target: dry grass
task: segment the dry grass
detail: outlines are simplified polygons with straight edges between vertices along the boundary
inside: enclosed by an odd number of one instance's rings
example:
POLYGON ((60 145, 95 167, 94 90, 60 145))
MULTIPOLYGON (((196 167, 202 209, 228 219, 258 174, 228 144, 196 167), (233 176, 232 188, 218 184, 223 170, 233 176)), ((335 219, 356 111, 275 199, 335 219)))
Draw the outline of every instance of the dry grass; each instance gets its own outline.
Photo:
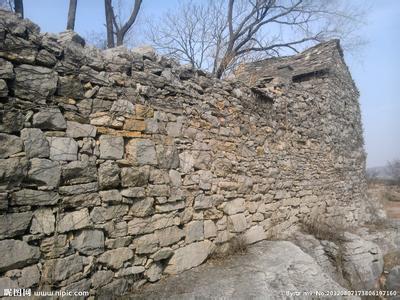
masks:
POLYGON ((384 270, 388 270, 387 271, 391 270, 394 266, 399 265, 400 265, 400 250, 398 250, 386 254, 383 258, 384 260, 384 270))
POLYGON ((230 239, 227 243, 223 244, 216 248, 212 255, 211 255, 210 259, 216 261, 222 261, 234 255, 242 255, 248 252, 248 245, 246 242, 245 238, 241 235, 240 235, 230 239))
POLYGON ((331 241, 337 243, 343 240, 344 233, 351 229, 342 222, 334 222, 330 220, 323 220, 320 218, 314 218, 310 220, 301 222, 302 228, 305 233, 310 234, 320 240, 326 240, 331 241))

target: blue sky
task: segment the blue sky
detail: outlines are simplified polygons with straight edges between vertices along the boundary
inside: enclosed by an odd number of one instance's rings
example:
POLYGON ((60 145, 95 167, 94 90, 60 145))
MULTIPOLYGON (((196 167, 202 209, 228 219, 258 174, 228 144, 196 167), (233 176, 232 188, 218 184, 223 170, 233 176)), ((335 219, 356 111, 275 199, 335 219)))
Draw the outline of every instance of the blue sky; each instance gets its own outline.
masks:
MULTIPOLYGON (((366 25, 362 28, 362 34, 369 42, 362 51, 355 56, 346 55, 346 59, 361 95, 360 99, 364 129, 365 145, 367 153, 367 167, 384 166, 388 161, 396 158, 400 159, 400 27, 400 0, 374 0, 366 25)), ((59 32, 65 30, 68 5, 69 0, 24 0, 25 16, 41 26, 42 31, 59 32)), ((77 18, 75 30, 83 36, 91 32, 104 32, 104 0, 78 0, 77 18)), ((156 19, 167 10, 171 10, 177 7, 178 0, 144 0, 141 13, 156 19)), ((365 5, 365 0, 347 0, 354 1, 360 5, 365 5)), ((129 6, 122 13, 129 14, 129 6)), ((329 1, 327 0, 315 0, 319 1, 329 1)))

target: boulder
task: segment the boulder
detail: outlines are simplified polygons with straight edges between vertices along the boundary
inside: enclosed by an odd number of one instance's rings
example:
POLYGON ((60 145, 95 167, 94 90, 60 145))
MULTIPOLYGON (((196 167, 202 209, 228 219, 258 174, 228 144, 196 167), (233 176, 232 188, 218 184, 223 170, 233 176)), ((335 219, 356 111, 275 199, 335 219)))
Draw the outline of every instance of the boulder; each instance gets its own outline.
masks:
POLYGON ((58 108, 44 108, 37 113, 33 115, 32 123, 34 127, 41 128, 39 129, 58 130, 62 130, 66 129, 66 122, 61 112, 58 108))
POLYGON ((22 206, 28 205, 31 206, 35 206, 54 205, 58 203, 59 197, 58 193, 49 191, 32 190, 28 189, 22 189, 12 194, 11 205, 22 206))
POLYGON ((43 67, 22 64, 14 69, 15 73, 15 96, 24 99, 37 102, 40 100, 44 100, 51 96, 55 93, 57 85, 58 77, 57 73, 51 69, 43 67))
POLYGON ((15 154, 22 151, 22 140, 18 137, 16 136, 3 133, 0 133, 0 158, 7 158, 14 154, 15 154))
POLYGON ((41 129, 37 128, 25 128, 21 130, 21 139, 23 140, 25 152, 28 158, 48 158, 50 154, 50 150, 49 143, 41 129))
POLYGON ((66 132, 67 136, 71 137, 72 138, 91 137, 95 137, 97 131, 96 127, 88 124, 81 124, 77 122, 71 121, 67 121, 67 128, 66 132))
POLYGON ((0 273, 17 268, 21 268, 34 263, 38 262, 40 256, 40 252, 38 247, 30 246, 26 242, 17 240, 2 240, 0 243, 0 253, 2 253, 2 257, 0 261, 0 273))
POLYGON ((58 222, 57 230, 61 233, 80 229, 87 227, 89 227, 90 223, 89 215, 87 207, 78 211, 69 212, 60 214, 60 218, 58 222))
POLYGON ((167 274, 178 274, 186 270, 188 270, 199 265, 203 263, 212 252, 214 249, 214 244, 206 239, 205 241, 197 242, 188 245, 181 248, 177 249, 172 257, 169 261, 164 271, 167 274))
POLYGON ((33 216, 30 232, 33 234, 44 234, 48 235, 53 233, 55 228, 55 217, 51 209, 45 209, 47 208, 43 209, 38 209, 34 211, 33 216))
POLYGON ((28 180, 29 180, 38 184, 46 186, 50 188, 54 188, 58 186, 60 181, 61 171, 60 165, 57 161, 53 161, 46 159, 34 158, 30 160, 30 167, 28 173, 28 180))
POLYGON ((100 158, 103 159, 122 159, 122 158, 124 154, 124 141, 122 137, 118 137, 112 136, 102 135, 99 140, 100 142, 100 158))
POLYGON ((20 213, 16 213, 4 214, 0 215, 0 239, 11 237, 25 233, 29 225, 32 218, 32 212, 24 212, 20 213))
POLYGON ((83 230, 75 235, 73 240, 71 242, 72 247, 79 251, 81 253, 85 255, 96 255, 104 252, 104 233, 100 230, 83 230))
POLYGON ((60 161, 70 161, 77 160, 78 146, 77 142, 73 139, 72 138, 60 137, 50 137, 48 139, 50 146, 50 158, 51 160, 60 161))
POLYGON ((157 157, 155 149, 155 145, 153 141, 145 139, 132 139, 127 143, 126 147, 127 159, 134 164, 139 165, 157 165, 157 157))
POLYGON ((98 261, 99 263, 104 264, 113 269, 119 269, 123 266, 124 262, 125 262, 133 258, 133 251, 126 247, 122 247, 124 248, 120 248, 107 251, 102 254, 98 257, 98 261))

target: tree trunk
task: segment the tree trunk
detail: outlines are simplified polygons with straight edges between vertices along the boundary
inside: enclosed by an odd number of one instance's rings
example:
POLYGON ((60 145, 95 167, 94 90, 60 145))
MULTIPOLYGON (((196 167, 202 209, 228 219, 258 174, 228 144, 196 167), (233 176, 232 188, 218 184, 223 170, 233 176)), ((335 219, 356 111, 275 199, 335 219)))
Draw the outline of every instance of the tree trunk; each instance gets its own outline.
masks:
POLYGON ((23 0, 14 0, 14 9, 16 13, 20 14, 23 19, 24 17, 23 0))
POLYGON ((113 22, 113 10, 111 0, 105 0, 105 11, 106 19, 107 39, 107 46, 108 48, 112 48, 115 47, 114 39, 113 22))
POLYGON ((67 30, 74 30, 75 24, 76 12, 77 4, 77 0, 70 0, 69 7, 67 25, 67 30))

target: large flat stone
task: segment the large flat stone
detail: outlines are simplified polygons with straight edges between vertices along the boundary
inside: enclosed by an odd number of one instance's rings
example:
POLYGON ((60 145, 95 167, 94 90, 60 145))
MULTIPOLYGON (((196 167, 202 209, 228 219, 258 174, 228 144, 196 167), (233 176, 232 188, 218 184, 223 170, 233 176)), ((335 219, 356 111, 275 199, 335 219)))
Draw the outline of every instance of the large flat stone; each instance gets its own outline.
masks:
POLYGON ((88 210, 85 208, 78 211, 76 211, 64 213, 60 215, 60 219, 58 222, 57 230, 61 233, 84 228, 89 226, 90 224, 90 220, 88 210))
POLYGON ((53 161, 46 159, 34 158, 30 160, 30 167, 28 173, 28 179, 33 182, 37 183, 39 185, 43 185, 52 188, 58 187, 60 181, 61 171, 60 165, 57 161, 53 161))
POLYGON ((0 133, 0 158, 7 158, 14 154, 15 154, 22 151, 22 140, 17 136, 7 134, 3 133, 0 133))
POLYGON ((153 141, 145 139, 132 139, 127 143, 126 147, 127 159, 133 163, 137 165, 157 165, 157 157, 155 149, 155 145, 153 141))
POLYGON ((13 193, 12 195, 11 202, 12 205, 21 206, 28 205, 33 206, 54 205, 58 203, 59 197, 58 193, 49 191, 32 190, 28 189, 24 189, 13 193))
POLYGON ((124 154, 124 141, 122 137, 118 137, 112 136, 102 135, 99 140, 100 142, 100 158, 103 159, 122 159, 122 158, 124 154))
POLYGON ((41 158, 47 158, 50 154, 50 150, 49 143, 41 129, 37 128, 24 128, 21 132, 21 137, 23 141, 26 155, 28 158, 32 158, 36 157, 41 158))
POLYGON ((23 212, 21 213, 16 213, 4 214, 0 215, 0 239, 8 238, 9 237, 13 237, 17 235, 24 234, 28 227, 32 218, 32 212, 23 212))
POLYGON ((100 230, 83 230, 75 235, 73 240, 71 242, 72 247, 79 251, 81 253, 87 255, 96 255, 104 252, 104 233, 100 230))
POLYGON ((113 269, 118 269, 122 267, 125 261, 126 261, 130 260, 133 256, 133 251, 126 247, 122 247, 124 248, 120 248, 107 251, 100 255, 98 259, 98 262, 104 264, 113 269))
POLYGON ((40 255, 39 247, 30 246, 26 242, 17 240, 2 240, 0 243, 0 253, 2 254, 2 258, 0 260, 0 272, 2 273, 9 270, 25 267, 25 266, 36 263, 39 259, 40 255))
POLYGON ((48 235, 53 233, 55 228, 55 217, 51 209, 38 209, 34 211, 30 232, 33 234, 44 234, 48 235))
POLYGON ((52 130, 62 130, 66 129, 66 122, 61 112, 58 108, 47 108, 40 110, 38 113, 34 114, 32 121, 33 126, 38 128, 52 130))
POLYGON ((28 168, 28 162, 26 158, 20 158, 16 157, 14 158, 4 159, 0 159, 0 191, 11 189, 14 187, 18 187, 26 176, 28 168))
POLYGON ((45 282, 52 283, 62 281, 79 272, 83 271, 83 260, 81 256, 76 255, 72 255, 67 257, 63 258, 54 259, 45 261, 43 268, 42 274, 42 278, 45 282))
POLYGON ((14 68, 15 74, 15 96, 24 99, 34 101, 38 101, 42 99, 46 99, 54 94, 56 90, 58 78, 57 73, 51 69, 37 66, 27 65, 23 65, 17 66, 19 67, 14 68))
POLYGON ((177 249, 172 257, 169 261, 167 266, 164 271, 165 273, 170 274, 178 274, 186 270, 188 270, 199 265, 204 262, 214 249, 214 244, 206 239, 205 241, 197 242, 191 244, 178 249, 177 249))
POLYGON ((91 137, 95 137, 97 131, 96 127, 88 124, 81 124, 77 122, 71 121, 67 121, 67 128, 66 132, 68 136, 72 138, 91 137))
POLYGON ((77 160, 78 145, 76 141, 75 140, 71 138, 61 137, 50 137, 52 138, 48 138, 48 139, 50 146, 50 157, 52 160, 61 161, 70 161, 77 160))
POLYGON ((62 165, 61 174, 61 181, 63 185, 69 185, 87 183, 97 181, 97 169, 95 164, 88 161, 73 161, 67 164, 62 165))
POLYGON ((112 219, 116 220, 127 214, 128 212, 129 207, 126 205, 113 205, 115 206, 101 207, 96 207, 91 211, 90 215, 90 219, 95 223, 104 223, 112 219))

